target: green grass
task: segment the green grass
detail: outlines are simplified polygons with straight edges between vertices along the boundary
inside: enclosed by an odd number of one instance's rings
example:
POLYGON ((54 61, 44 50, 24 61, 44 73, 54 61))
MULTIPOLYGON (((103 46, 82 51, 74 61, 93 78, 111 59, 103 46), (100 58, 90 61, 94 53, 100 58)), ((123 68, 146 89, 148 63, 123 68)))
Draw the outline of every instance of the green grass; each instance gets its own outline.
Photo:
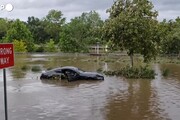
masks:
POLYGON ((180 59, 179 58, 175 58, 163 57, 156 57, 158 58, 154 61, 151 62, 158 63, 169 63, 176 64, 180 64, 180 59))
POLYGON ((21 70, 26 71, 29 69, 29 66, 25 65, 24 64, 21 68, 21 70))

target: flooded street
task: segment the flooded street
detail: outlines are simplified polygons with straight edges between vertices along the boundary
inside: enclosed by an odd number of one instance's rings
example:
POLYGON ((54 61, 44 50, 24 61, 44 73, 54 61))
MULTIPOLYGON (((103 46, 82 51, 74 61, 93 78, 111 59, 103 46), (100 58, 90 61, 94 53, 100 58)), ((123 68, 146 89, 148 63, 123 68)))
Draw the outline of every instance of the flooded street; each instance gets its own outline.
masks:
MULTIPOLYGON (((84 55, 75 55, 37 54, 17 54, 15 57, 15 66, 7 70, 8 107, 9 120, 180 120, 180 64, 152 64, 157 74, 154 80, 149 80, 137 79, 139 80, 126 79, 122 77, 106 76, 104 81, 86 81, 86 80, 71 82, 67 82, 66 80, 58 81, 57 80, 51 81, 41 81, 39 78, 42 71, 51 68, 62 66, 75 66, 87 71, 97 71, 98 69, 107 70, 115 70, 122 66, 125 63, 117 61, 119 58, 114 58, 114 61, 103 61, 104 57, 99 57, 84 55), (164 68, 170 69, 171 73, 169 77, 164 78, 161 74, 164 68), (38 66, 43 70, 39 72, 32 72, 30 68, 33 66, 38 66), (28 65, 30 67, 27 71, 20 70, 24 65, 28 65)), ((3 83, 3 77, 2 70, 0 70, 0 120, 4 120, 3 83)))

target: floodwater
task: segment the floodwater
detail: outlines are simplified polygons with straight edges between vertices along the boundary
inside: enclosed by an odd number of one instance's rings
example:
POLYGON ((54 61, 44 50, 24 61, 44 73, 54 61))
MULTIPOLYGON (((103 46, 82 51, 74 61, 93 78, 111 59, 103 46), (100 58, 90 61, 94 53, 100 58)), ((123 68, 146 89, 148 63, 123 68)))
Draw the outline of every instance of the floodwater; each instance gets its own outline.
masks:
MULTIPOLYGON (((118 61, 121 57, 118 58, 114 57, 115 61, 103 61, 104 57, 98 57, 85 55, 71 54, 66 55, 50 54, 17 54, 15 57, 15 66, 6 70, 7 74, 8 109, 8 114, 9 120, 180 120, 180 64, 154 64, 152 65, 156 72, 156 77, 152 80, 144 80, 140 79, 134 80, 129 80, 122 77, 111 76, 105 76, 105 81, 86 81, 86 80, 71 82, 63 81, 41 81, 39 77, 42 71, 51 68, 62 66, 75 66, 87 71, 95 71, 100 68, 104 70, 114 70, 119 68, 125 63, 118 61), (164 68, 168 68, 171 72, 170 76, 165 78, 161 75, 164 68), (31 72, 31 66, 38 66, 43 70, 39 72, 31 72), (21 68, 25 65, 29 66, 28 70, 22 72, 21 68)), ((3 75, 0 69, 0 120, 4 120, 3 75)))

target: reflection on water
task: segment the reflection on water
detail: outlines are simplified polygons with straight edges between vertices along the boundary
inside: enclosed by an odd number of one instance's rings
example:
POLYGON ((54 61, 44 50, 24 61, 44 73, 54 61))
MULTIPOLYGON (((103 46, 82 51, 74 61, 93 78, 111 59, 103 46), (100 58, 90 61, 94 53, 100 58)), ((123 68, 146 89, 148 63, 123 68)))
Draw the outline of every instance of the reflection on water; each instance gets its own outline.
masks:
MULTIPOLYGON (((110 62, 105 62, 103 57, 97 57, 85 55, 77 55, 39 54, 18 54, 15 58, 15 65, 13 68, 7 69, 8 97, 9 119, 16 120, 179 120, 180 116, 180 69, 180 65, 172 64, 162 64, 164 65, 157 64, 153 65, 157 75, 154 80, 130 80, 120 77, 111 77, 105 76, 105 81, 84 81, 86 80, 71 82, 67 82, 66 80, 58 81, 43 81, 39 80, 40 72, 32 72, 31 70, 23 71, 20 68, 25 65, 32 66, 36 65, 41 66, 42 70, 59 66, 70 66, 72 65, 88 71, 95 71, 100 68, 106 70, 117 69, 125 63, 119 62, 117 58, 110 62), (165 78, 161 76, 161 71, 165 68, 169 68, 171 71, 171 75, 165 78)), ((0 70, 0 116, 4 116, 3 97, 3 85, 2 70, 0 70)), ((0 117, 0 120, 4 120, 4 117, 0 117)))
POLYGON ((107 106, 108 113, 107 116, 108 120, 116 120, 120 119, 125 120, 163 120, 163 117, 166 119, 167 116, 163 116, 163 112, 160 107, 158 103, 159 102, 157 98, 156 92, 151 86, 151 82, 153 81, 147 80, 127 80, 128 86, 127 90, 126 90, 123 92, 119 92, 119 93, 114 95, 107 106))

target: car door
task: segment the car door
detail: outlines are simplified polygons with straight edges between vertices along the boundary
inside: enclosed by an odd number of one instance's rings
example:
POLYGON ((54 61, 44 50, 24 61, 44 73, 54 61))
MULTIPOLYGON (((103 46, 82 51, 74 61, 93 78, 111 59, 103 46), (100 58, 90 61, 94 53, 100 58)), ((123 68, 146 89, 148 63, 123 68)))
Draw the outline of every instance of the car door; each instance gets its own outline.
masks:
POLYGON ((54 71, 51 76, 53 79, 61 79, 62 73, 63 72, 59 69, 58 69, 54 71))
POLYGON ((76 80, 78 76, 78 73, 75 71, 67 69, 66 71, 65 69, 65 74, 67 77, 67 78, 69 81, 76 80))

